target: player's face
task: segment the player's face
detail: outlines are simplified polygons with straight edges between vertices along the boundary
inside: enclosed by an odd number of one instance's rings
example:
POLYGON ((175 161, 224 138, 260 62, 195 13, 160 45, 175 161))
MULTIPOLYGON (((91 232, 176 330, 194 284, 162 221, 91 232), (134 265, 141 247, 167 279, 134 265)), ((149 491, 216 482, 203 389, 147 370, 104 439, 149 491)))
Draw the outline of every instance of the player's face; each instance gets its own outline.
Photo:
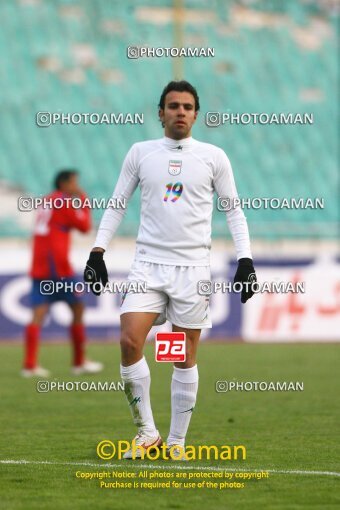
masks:
POLYGON ((188 92, 183 92, 171 91, 166 95, 164 109, 160 109, 159 115, 160 119, 165 125, 165 136, 173 139, 178 140, 191 136, 191 129, 197 118, 198 112, 195 112, 195 100, 192 94, 188 92))
POLYGON ((77 175, 72 175, 67 181, 62 184, 61 190, 65 193, 66 193, 70 195, 77 195, 79 190, 79 186, 78 177, 77 175))

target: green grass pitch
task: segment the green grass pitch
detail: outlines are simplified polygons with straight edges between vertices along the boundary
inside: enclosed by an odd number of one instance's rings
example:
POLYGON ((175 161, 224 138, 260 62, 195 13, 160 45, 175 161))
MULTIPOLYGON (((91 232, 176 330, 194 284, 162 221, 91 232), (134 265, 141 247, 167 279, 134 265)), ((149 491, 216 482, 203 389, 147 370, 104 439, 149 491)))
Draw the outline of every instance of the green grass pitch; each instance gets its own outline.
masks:
MULTIPOLYGON (((131 440, 135 432, 123 392, 61 392, 37 393, 35 381, 20 378, 21 346, 8 344, 0 346, 1 425, 1 460, 27 460, 26 464, 0 463, 0 507, 9 510, 71 509, 76 510, 97 509, 138 510, 142 508, 200 510, 207 504, 209 509, 256 510, 335 509, 340 507, 339 466, 340 413, 339 408, 339 346, 330 344, 259 345, 239 344, 202 344, 199 348, 199 364, 200 382, 198 398, 186 444, 201 445, 246 445, 248 459, 236 461, 207 460, 173 464, 160 460, 153 463, 168 469, 173 465, 176 471, 191 467, 223 466, 229 469, 272 470, 268 479, 247 481, 243 489, 100 489, 98 480, 85 481, 75 478, 76 471, 126 470, 140 472, 143 461, 108 461, 118 467, 100 467, 106 463, 97 457, 96 446, 100 440, 131 440), (242 381, 304 381, 304 392, 239 392, 215 393, 215 380, 233 380, 242 381)), ((115 344, 90 344, 89 357, 105 362, 105 372, 95 376, 72 376, 69 371, 70 348, 66 344, 42 345, 41 364, 52 371, 52 381, 119 381, 119 346, 115 344)), ((167 435, 170 417, 170 381, 172 369, 171 364, 155 364, 152 344, 145 350, 152 374, 151 396, 156 423, 163 437, 167 435)))

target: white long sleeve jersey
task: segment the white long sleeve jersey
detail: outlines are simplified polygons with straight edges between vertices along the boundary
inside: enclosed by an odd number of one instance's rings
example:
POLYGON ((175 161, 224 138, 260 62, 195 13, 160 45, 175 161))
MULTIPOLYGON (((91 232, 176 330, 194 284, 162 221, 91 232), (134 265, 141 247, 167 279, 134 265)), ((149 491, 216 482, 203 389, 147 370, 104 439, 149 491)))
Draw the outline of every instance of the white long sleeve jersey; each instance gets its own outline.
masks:
MULTIPOLYGON (((113 199, 129 199, 139 184, 141 192, 140 224, 136 244, 136 260, 147 261, 162 264, 185 266, 202 266, 210 264, 211 233, 212 212, 214 205, 214 191, 218 196, 232 200, 238 197, 230 162, 223 150, 211 144, 199 142, 191 137, 179 141, 165 137, 161 139, 153 140, 133 144, 124 161, 120 175, 112 196, 113 199)), ((242 209, 238 206, 225 213, 229 227, 235 245, 237 258, 251 257, 250 244, 247 223, 242 209)), ((102 248, 106 250, 124 215, 124 209, 107 208, 101 221, 94 246, 102 248)))

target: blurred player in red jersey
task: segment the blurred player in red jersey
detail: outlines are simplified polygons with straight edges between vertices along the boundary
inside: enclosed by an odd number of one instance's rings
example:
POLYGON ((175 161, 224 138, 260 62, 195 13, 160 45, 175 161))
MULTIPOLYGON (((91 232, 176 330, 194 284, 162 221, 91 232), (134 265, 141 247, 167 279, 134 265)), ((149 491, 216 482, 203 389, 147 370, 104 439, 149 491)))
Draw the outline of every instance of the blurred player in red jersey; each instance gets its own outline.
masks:
POLYGON ((39 341, 42 324, 51 304, 57 301, 63 301, 68 304, 72 312, 73 319, 69 329, 73 347, 73 364, 72 371, 77 374, 86 373, 96 373, 102 370, 103 364, 85 359, 85 330, 83 322, 84 305, 80 295, 66 288, 48 294, 41 285, 43 281, 52 281, 51 286, 56 282, 75 283, 74 273, 69 261, 70 241, 70 235, 72 228, 87 234, 91 227, 91 216, 89 207, 74 207, 71 198, 77 197, 83 204, 87 194, 79 187, 77 170, 63 170, 56 175, 55 182, 55 190, 45 197, 44 206, 40 206, 37 212, 33 243, 33 255, 30 273, 32 280, 31 305, 33 312, 32 320, 25 330, 25 354, 22 375, 26 377, 37 376, 48 376, 49 372, 37 364, 39 341))

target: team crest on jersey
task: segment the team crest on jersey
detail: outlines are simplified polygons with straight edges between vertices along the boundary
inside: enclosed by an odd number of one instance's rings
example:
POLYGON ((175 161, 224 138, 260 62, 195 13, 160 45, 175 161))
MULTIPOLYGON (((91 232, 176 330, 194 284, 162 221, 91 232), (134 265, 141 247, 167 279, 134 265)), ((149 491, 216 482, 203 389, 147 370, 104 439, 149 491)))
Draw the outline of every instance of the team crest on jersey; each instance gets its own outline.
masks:
POLYGON ((170 175, 176 176, 180 174, 181 173, 182 161, 180 160, 170 160, 169 163, 168 171, 170 175))

